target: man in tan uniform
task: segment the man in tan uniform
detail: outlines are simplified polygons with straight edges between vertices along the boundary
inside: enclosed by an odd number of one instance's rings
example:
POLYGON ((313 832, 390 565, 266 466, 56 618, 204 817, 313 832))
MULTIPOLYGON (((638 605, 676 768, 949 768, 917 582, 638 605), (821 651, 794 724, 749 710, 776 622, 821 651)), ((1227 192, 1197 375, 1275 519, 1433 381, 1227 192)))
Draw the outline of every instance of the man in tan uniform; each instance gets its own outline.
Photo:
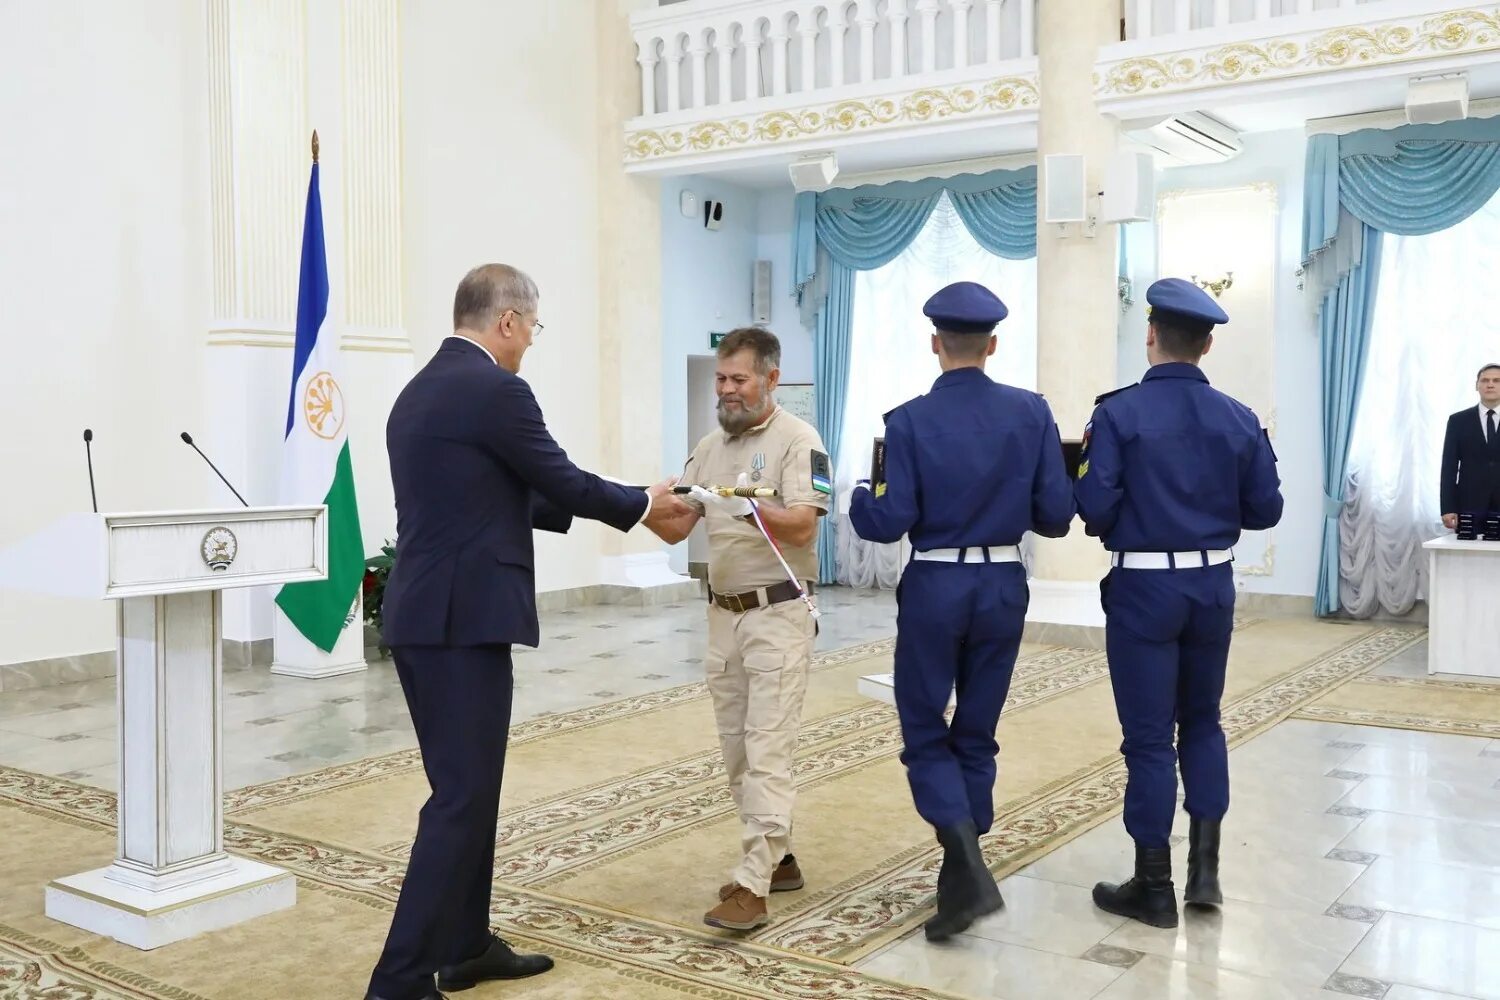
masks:
POLYGON ((775 405, 773 394, 779 378, 780 345, 774 334, 756 327, 728 333, 718 348, 716 383, 720 428, 698 443, 687 463, 680 484, 701 487, 683 498, 695 511, 656 531, 668 543, 680 542, 705 517, 710 547, 707 679, 730 787, 743 827, 742 858, 704 922, 719 927, 745 931, 767 923, 767 893, 802 888, 802 874, 789 851, 794 793, 793 760, 816 627, 814 615, 756 522, 756 513, 809 598, 819 574, 816 546, 818 519, 830 508, 831 478, 828 455, 815 428, 775 405), (755 501, 718 495, 701 488, 737 485, 776 489, 779 496, 755 501))

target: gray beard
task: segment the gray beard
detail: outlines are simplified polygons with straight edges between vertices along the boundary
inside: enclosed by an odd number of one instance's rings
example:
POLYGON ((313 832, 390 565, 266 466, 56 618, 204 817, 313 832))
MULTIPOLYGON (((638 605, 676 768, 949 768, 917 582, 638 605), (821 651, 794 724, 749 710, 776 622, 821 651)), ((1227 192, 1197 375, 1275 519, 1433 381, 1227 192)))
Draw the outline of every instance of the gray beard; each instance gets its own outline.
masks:
POLYGON ((717 407, 717 417, 722 429, 731 436, 740 434, 754 426, 765 417, 774 402, 769 395, 762 400, 759 407, 753 410, 743 405, 739 411, 728 411, 721 401, 717 407))

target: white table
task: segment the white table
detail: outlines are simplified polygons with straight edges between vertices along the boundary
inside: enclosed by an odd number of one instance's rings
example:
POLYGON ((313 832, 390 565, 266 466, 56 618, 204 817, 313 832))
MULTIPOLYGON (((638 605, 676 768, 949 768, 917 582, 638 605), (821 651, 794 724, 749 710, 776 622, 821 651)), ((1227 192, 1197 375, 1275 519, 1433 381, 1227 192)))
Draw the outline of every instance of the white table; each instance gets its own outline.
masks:
POLYGON ((1428 672, 1500 678, 1500 542, 1461 541, 1451 534, 1426 542, 1423 547, 1429 552, 1428 614, 1429 620, 1428 672))

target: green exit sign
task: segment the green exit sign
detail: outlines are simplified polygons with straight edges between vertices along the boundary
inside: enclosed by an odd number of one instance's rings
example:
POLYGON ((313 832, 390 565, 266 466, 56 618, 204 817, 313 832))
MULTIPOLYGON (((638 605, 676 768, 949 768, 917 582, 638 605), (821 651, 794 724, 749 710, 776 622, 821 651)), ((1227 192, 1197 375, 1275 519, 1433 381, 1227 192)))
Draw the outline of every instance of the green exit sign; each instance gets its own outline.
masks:
POLYGON ((718 333, 710 332, 710 348, 717 348, 727 335, 727 333, 718 333))

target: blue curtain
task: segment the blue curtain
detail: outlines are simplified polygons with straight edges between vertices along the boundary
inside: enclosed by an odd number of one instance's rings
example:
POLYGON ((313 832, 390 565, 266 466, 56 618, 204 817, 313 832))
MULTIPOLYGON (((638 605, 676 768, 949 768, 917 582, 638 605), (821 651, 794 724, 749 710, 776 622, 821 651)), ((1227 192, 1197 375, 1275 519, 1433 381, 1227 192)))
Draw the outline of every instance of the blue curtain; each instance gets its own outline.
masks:
POLYGON ((1368 349, 1383 234, 1424 235, 1455 226, 1488 202, 1500 189, 1500 119, 1471 119, 1453 123, 1310 137, 1307 150, 1303 226, 1303 273, 1320 299, 1319 318, 1323 404, 1324 528, 1316 604, 1318 615, 1332 614, 1340 607, 1338 517, 1343 504, 1348 453, 1368 349))
MULTIPOLYGON (((841 436, 844 413, 844 396, 848 384, 855 269, 831 259, 828 263, 828 286, 826 298, 818 312, 814 351, 814 365, 816 384, 819 388, 815 396, 816 414, 820 435, 829 451, 831 463, 836 462, 836 452, 841 436), (822 391, 824 386, 838 386, 838 392, 822 391)), ((833 583, 836 577, 836 518, 825 517, 820 520, 817 544, 821 583, 833 583)))
POLYGON ((1361 263, 1351 268, 1325 300, 1320 311, 1320 365, 1322 380, 1323 422, 1323 478, 1324 516, 1320 568, 1315 602, 1318 615, 1332 614, 1339 606, 1339 514, 1345 500, 1344 490, 1354 419, 1362 383, 1377 290, 1383 232, 1365 224, 1360 235, 1363 242, 1361 263))
MULTIPOLYGON (((943 193, 947 192, 965 226, 985 250, 1010 259, 1030 258, 1036 254, 1036 168, 973 175, 799 194, 794 206, 792 290, 803 307, 815 306, 814 374, 818 429, 835 468, 845 406, 852 327, 854 272, 879 268, 895 259, 917 237, 943 193)), ((820 583, 832 583, 836 579, 834 518, 823 518, 819 531, 820 583)))

